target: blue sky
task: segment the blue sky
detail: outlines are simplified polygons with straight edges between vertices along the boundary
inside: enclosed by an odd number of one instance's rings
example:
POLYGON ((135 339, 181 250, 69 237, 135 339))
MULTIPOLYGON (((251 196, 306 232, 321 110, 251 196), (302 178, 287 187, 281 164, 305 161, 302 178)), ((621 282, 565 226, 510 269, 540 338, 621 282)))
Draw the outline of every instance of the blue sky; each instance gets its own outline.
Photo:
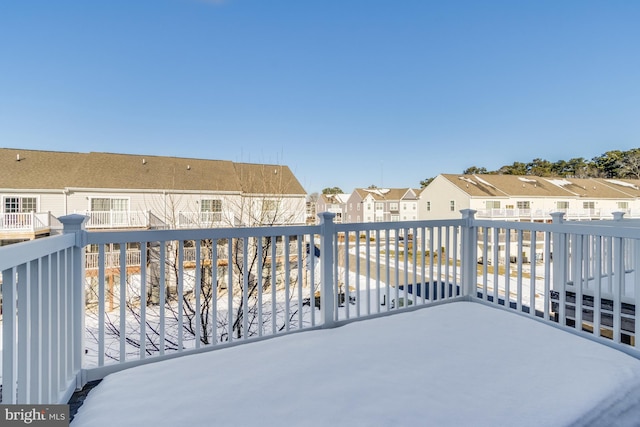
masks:
POLYGON ((13 0, 0 4, 0 143, 1 147, 66 151, 96 151, 205 158, 249 162, 285 164, 291 168, 309 194, 335 185, 350 193, 355 187, 418 187, 421 180, 443 173, 458 173, 473 165, 493 170, 515 161, 528 162, 537 157, 553 161, 577 157, 592 158, 610 150, 640 148, 640 1, 545 0, 525 1, 333 0, 74 0, 13 0))

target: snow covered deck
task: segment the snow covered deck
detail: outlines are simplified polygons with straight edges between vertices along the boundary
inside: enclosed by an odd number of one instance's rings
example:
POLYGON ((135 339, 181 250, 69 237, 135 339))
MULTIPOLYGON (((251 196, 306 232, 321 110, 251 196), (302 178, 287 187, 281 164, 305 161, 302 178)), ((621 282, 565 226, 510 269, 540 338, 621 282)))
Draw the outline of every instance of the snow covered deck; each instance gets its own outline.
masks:
POLYGON ((184 425, 248 426, 403 426, 416 425, 459 426, 569 426, 636 425, 640 415, 640 361, 622 352, 503 309, 472 302, 454 302, 349 324, 333 329, 309 331, 137 367, 109 375, 91 392, 72 423, 72 427, 129 426, 153 425, 157 427, 184 425))

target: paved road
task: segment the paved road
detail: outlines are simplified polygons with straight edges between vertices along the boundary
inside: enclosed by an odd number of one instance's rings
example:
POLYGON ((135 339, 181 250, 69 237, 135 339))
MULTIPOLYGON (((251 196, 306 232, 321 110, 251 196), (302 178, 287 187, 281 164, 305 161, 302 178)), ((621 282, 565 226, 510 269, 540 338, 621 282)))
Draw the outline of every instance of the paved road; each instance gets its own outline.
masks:
MULTIPOLYGON (((390 256, 390 264, 387 273, 387 266, 384 264, 385 260, 385 254, 381 254, 380 258, 383 263, 379 266, 381 282, 394 286, 398 283, 402 284, 407 282, 414 283, 414 276, 412 260, 409 258, 407 265, 407 278, 405 281, 405 268, 404 259, 400 259, 398 264, 399 266, 397 273, 395 266, 396 264, 394 259, 390 256)), ((370 262, 370 268, 369 273, 372 280, 378 280, 378 266, 374 257, 370 262)), ((367 263, 366 254, 361 253, 359 258, 360 260, 360 275, 365 276, 367 272, 367 263)), ((356 262, 357 256, 349 253, 349 271, 356 273, 356 262)), ((418 267, 417 276, 419 281, 421 277, 421 269, 418 267)), ((339 264, 344 266, 344 259, 342 259, 339 264)))

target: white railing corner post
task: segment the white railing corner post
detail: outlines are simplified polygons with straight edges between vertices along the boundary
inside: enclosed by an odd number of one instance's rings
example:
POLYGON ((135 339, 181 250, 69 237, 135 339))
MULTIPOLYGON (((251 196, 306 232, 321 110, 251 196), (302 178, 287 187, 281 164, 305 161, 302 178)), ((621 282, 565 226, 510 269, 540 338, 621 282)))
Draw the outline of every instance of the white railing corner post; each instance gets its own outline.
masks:
POLYGON ((335 213, 327 212, 323 212, 318 214, 320 218, 321 234, 320 238, 321 252, 320 260, 321 264, 321 316, 323 320, 323 328, 332 328, 335 322, 334 317, 335 303, 334 264, 334 246, 337 242, 335 236, 335 224, 333 221, 335 217, 335 213))
POLYGON ((476 267, 477 261, 477 233, 475 225, 475 215, 478 211, 471 209, 465 209, 460 211, 464 223, 462 233, 462 264, 461 268, 462 276, 462 294, 474 298, 475 294, 477 271, 476 267))
POLYGON ((88 219, 86 215, 72 214, 57 218, 63 224, 63 234, 75 234, 75 246, 72 252, 72 271, 71 298, 70 305, 72 310, 71 317, 71 321, 72 329, 71 333, 72 339, 71 349, 72 365, 73 370, 76 374, 76 386, 79 390, 84 384, 85 379, 82 373, 82 362, 84 351, 84 345, 85 315, 84 311, 85 305, 85 293, 84 289, 85 285, 85 249, 87 238, 85 228, 85 224, 88 219))
POLYGON ((69 234, 73 233, 76 234, 76 247, 84 247, 86 241, 86 237, 85 224, 89 216, 77 214, 72 214, 64 216, 58 217, 58 220, 62 223, 63 227, 63 234, 69 234))

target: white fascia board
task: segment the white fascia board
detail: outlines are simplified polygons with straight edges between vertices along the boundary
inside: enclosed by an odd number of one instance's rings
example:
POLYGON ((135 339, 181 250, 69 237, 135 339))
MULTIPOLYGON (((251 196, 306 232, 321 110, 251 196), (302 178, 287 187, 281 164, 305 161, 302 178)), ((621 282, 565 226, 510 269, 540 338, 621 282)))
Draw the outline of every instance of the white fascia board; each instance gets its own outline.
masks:
POLYGON ((221 194, 242 195, 243 193, 236 190, 232 191, 226 190, 222 191, 218 190, 187 190, 165 189, 136 189, 114 188, 94 188, 72 187, 65 187, 65 191, 78 193, 82 192, 101 193, 138 193, 142 194, 147 193, 162 194, 169 193, 192 194, 221 194))

